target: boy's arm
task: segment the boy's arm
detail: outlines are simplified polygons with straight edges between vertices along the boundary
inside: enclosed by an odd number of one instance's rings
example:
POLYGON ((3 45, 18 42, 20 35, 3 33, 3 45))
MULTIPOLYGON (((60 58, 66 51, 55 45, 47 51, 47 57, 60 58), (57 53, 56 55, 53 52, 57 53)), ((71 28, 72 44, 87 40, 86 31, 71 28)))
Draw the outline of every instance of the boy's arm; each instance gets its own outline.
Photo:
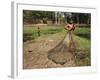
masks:
POLYGON ((64 26, 64 29, 67 30, 68 30, 68 25, 64 26))
POLYGON ((68 24, 64 27, 66 30, 71 30, 71 29, 68 24))
POLYGON ((73 32, 75 30, 76 26, 76 24, 74 24, 73 27, 73 32))

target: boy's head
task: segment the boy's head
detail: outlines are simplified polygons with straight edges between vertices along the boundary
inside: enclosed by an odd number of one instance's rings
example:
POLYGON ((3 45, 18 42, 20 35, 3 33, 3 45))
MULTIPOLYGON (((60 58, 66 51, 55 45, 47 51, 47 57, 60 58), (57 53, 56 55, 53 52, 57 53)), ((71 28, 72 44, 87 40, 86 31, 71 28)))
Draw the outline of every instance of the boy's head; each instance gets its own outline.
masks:
POLYGON ((75 22, 72 20, 74 20, 73 16, 69 16, 67 17, 67 21, 70 25, 71 24, 75 22))
POLYGON ((70 20, 69 23, 72 24, 73 22, 73 20, 70 20))

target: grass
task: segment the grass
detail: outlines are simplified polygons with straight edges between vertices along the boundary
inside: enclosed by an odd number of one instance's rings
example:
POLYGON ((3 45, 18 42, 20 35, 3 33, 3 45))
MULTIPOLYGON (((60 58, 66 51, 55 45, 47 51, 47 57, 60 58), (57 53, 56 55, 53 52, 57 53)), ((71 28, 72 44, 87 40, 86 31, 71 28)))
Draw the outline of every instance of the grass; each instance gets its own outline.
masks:
POLYGON ((63 27, 59 27, 49 26, 47 27, 40 27, 40 36, 38 34, 38 28, 36 27, 24 27, 24 35, 23 33, 24 39, 23 38, 24 42, 28 40, 33 40, 37 38, 41 36, 50 35, 57 33, 62 32, 64 31, 63 27))
POLYGON ((77 42, 78 46, 82 51, 77 54, 76 62, 78 66, 87 66, 91 65, 91 59, 90 54, 90 50, 91 44, 90 46, 91 43, 89 42, 91 41, 85 38, 74 35, 75 41, 77 42))
MULTIPOLYGON (((89 28, 83 27, 81 28, 76 28, 74 32, 74 35, 73 36, 75 41, 77 45, 82 51, 77 54, 77 57, 76 62, 78 66, 87 66, 91 65, 90 49, 91 46, 90 43, 91 45, 90 41, 91 43, 90 38, 91 40, 90 35, 90 28, 88 27, 89 28)), ((65 33, 65 31, 63 27, 59 26, 60 27, 54 26, 46 26, 44 27, 40 27, 40 36, 38 36, 38 28, 36 27, 24 27, 24 35, 23 33, 24 38, 24 42, 30 40, 34 40, 38 38, 39 37, 41 37, 46 36, 46 37, 56 34, 58 34, 59 37, 59 34, 57 33, 60 33, 60 35, 64 35, 65 33)))
POLYGON ((90 39, 91 38, 90 33, 90 28, 88 27, 89 28, 83 27, 81 28, 76 28, 74 32, 75 35, 86 38, 86 39, 90 39))
POLYGON ((85 28, 87 27, 83 28, 85 27, 81 28, 77 28, 74 32, 75 36, 74 34, 74 37, 78 45, 82 50, 83 51, 79 53, 76 59, 77 65, 80 66, 87 66, 91 65, 91 53, 90 55, 91 51, 90 53, 91 43, 91 38, 90 33, 91 35, 90 30, 90 28, 85 28))

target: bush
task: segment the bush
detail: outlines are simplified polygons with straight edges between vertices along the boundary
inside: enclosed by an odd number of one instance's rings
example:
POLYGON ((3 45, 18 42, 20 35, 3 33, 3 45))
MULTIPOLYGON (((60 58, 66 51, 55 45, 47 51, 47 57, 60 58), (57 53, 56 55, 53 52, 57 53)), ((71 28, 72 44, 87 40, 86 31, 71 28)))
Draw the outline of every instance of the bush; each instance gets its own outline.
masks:
POLYGON ((46 24, 47 24, 47 18, 43 18, 43 23, 46 24))
POLYGON ((74 34, 80 37, 83 37, 89 39, 91 38, 90 28, 77 28, 74 32, 74 34))

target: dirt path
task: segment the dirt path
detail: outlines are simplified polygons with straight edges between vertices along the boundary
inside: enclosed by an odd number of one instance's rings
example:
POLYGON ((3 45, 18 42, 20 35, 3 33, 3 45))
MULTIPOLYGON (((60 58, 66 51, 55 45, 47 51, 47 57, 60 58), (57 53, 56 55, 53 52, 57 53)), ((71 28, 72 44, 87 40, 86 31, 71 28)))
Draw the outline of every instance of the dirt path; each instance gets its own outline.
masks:
POLYGON ((35 42, 29 41, 24 43, 24 57, 23 55, 24 59, 23 64, 24 64, 23 68, 25 69, 29 69, 42 68, 47 68, 62 67, 70 67, 71 65, 71 67, 75 66, 75 60, 73 58, 72 54, 68 53, 66 57, 68 58, 68 60, 64 65, 58 64, 57 64, 54 62, 48 59, 47 55, 48 56, 47 52, 49 52, 47 51, 53 48, 61 41, 64 36, 65 35, 55 34, 51 36, 41 37, 37 39, 36 40, 35 42), (54 37, 57 36, 59 37, 54 37))

